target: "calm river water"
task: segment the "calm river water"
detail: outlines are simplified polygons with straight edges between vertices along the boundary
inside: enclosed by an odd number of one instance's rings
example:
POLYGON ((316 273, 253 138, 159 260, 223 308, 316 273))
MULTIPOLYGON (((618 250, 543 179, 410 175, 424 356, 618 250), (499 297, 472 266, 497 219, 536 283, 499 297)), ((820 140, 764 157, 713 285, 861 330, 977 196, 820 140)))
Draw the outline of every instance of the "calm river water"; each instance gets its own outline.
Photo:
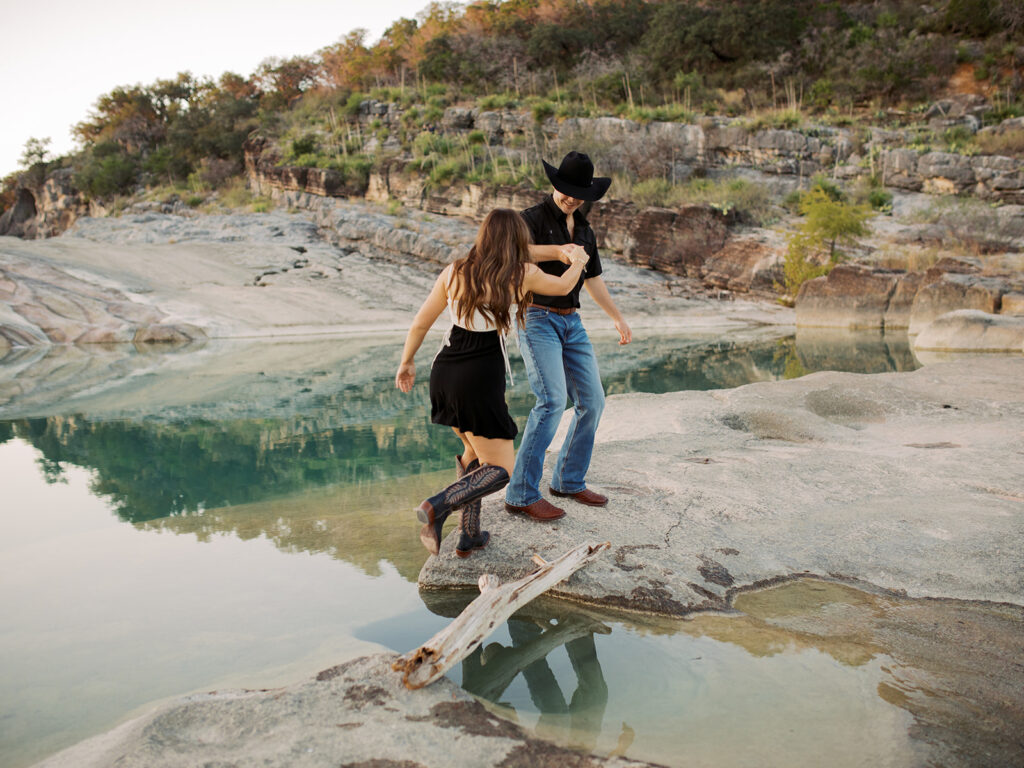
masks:
MULTIPOLYGON (((197 690, 285 685, 362 653, 414 648, 460 610, 459 597, 424 603, 415 582, 425 558, 410 509, 450 477, 456 442, 447 430, 429 424, 425 383, 405 397, 391 383, 402 341, 390 338, 274 344, 221 343, 162 352, 121 349, 22 351, 0 360, 0 731, 0 763, 18 768, 105 729, 156 701, 197 690)), ((882 636, 910 607, 833 584, 802 582, 742 597, 735 616, 699 616, 688 621, 647 621, 594 613, 543 599, 523 610, 450 676, 516 721, 550 738, 604 755, 615 753, 672 765, 914 765, 950 750, 946 721, 921 705, 950 668, 882 636), (789 625, 824 613, 863 619, 852 634, 789 625)), ((719 388, 831 369, 873 372, 916 368, 904 339, 854 338, 660 337, 641 339, 624 353, 608 338, 597 343, 608 393, 719 388)), ((508 395, 516 422, 523 424, 532 401, 521 362, 515 359, 516 384, 508 395)), ((949 696, 954 716, 977 705, 949 696)), ((1003 630, 1002 617, 986 613, 975 620, 1003 630)))

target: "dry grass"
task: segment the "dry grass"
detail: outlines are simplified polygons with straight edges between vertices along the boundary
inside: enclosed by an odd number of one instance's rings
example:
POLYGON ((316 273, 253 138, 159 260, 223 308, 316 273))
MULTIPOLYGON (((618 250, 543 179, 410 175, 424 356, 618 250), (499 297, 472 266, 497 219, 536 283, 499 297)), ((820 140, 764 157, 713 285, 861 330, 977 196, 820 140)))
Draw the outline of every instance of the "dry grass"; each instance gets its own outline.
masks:
POLYGON ((888 269, 903 270, 910 272, 926 270, 946 256, 954 258, 969 256, 968 252, 956 253, 947 248, 938 246, 891 246, 874 253, 871 258, 871 263, 876 266, 888 269))
POLYGON ((222 191, 220 195, 220 202, 229 208, 233 209, 246 208, 252 204, 253 200, 253 196, 244 177, 239 176, 232 180, 222 191))
POLYGON ((1013 129, 1000 132, 986 131, 976 134, 975 142, 981 153, 1018 157, 1024 156, 1024 129, 1013 129))
POLYGON ((1003 253, 1018 250, 1017 244, 1024 235, 1019 221, 999 214, 998 207, 981 200, 965 198, 946 197, 938 200, 927 208, 917 213, 914 218, 923 223, 938 225, 944 233, 942 245, 967 251, 976 256, 1003 253))
POLYGON ((940 245, 891 245, 882 248, 872 254, 869 260, 872 265, 883 268, 913 272, 923 272, 944 258, 951 258, 979 265, 982 275, 1002 275, 1024 271, 1024 253, 979 254, 971 249, 962 246, 940 245))

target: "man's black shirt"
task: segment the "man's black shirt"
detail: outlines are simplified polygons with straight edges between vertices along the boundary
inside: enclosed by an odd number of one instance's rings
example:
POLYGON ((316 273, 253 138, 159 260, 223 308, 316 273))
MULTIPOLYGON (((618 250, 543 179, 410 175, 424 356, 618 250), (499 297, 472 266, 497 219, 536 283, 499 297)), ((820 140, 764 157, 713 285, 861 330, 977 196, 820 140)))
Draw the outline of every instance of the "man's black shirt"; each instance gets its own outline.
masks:
MULTIPOLYGON (((532 303, 559 308, 580 308, 579 295, 585 279, 600 275, 602 270, 595 234, 583 214, 578 209, 574 213, 574 229, 571 241, 566 223, 566 216, 556 204, 549 193, 542 202, 521 212, 528 226, 534 245, 564 245, 572 242, 583 246, 589 257, 585 271, 572 291, 567 296, 550 296, 534 294, 532 303)), ((560 261, 553 260, 540 262, 536 265, 544 272, 560 277, 570 266, 560 261)))

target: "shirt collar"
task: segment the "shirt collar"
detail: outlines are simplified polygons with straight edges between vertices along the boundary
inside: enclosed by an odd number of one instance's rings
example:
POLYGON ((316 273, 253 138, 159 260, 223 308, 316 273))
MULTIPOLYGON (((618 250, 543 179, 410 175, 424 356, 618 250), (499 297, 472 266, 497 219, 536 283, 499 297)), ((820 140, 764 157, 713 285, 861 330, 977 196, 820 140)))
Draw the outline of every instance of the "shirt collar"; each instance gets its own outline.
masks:
MULTIPOLYGON (((557 221, 563 221, 567 218, 566 215, 553 200, 553 196, 549 193, 545 197, 543 202, 549 212, 557 221)), ((574 226, 581 225, 587 226, 589 223, 579 208, 573 213, 574 219, 574 226)))

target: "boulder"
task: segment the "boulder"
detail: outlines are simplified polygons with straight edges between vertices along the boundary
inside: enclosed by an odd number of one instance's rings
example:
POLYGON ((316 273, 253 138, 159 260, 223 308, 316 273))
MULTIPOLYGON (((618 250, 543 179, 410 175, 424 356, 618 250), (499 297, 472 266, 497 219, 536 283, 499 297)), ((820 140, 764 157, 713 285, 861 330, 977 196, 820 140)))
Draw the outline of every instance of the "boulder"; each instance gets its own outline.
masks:
POLYGON ((1009 291, 1010 285, 1005 278, 985 277, 975 274, 959 274, 947 272, 942 274, 937 279, 922 286, 915 295, 912 307, 908 331, 912 336, 920 333, 927 325, 940 316, 952 311, 962 309, 974 309, 991 314, 998 312, 1003 294, 1009 291))
POLYGON ((1004 315, 1020 316, 1024 315, 1024 293, 1016 292, 1003 294, 1000 312, 1004 315))
POLYGON ((632 202, 606 199, 594 203, 586 215, 597 237, 598 245, 602 250, 620 253, 624 252, 629 238, 630 227, 638 211, 637 206, 632 202))
POLYGON ((882 328, 890 299, 900 279, 900 273, 873 269, 857 264, 842 264, 837 266, 826 276, 807 281, 801 287, 796 299, 796 326, 848 328, 882 328))
POLYGON ((882 181, 884 185, 915 191, 921 191, 923 184, 922 180, 917 170, 918 162, 918 154, 915 150, 905 149, 892 149, 881 152, 882 181))
POLYGON ((919 272, 911 272, 899 275, 895 288, 890 297, 883 316, 883 326, 885 330, 896 329, 905 329, 909 327, 914 299, 920 287, 927 282, 926 274, 919 272))
POLYGON ((458 107, 447 107, 444 111, 442 119, 442 125, 451 130, 468 130, 473 128, 474 124, 474 110, 470 108, 458 107))
POLYGON ((756 132, 750 139, 750 145, 759 150, 765 150, 782 155, 798 155, 808 150, 812 152, 816 151, 818 147, 816 140, 810 139, 800 132, 788 130, 769 129, 756 132), (816 142, 809 146, 809 141, 816 142))
POLYGON ((935 194, 957 194, 968 188, 976 181, 972 167, 971 158, 959 154, 938 152, 930 152, 921 156, 917 163, 917 172, 921 178, 923 191, 935 194))
POLYGON ((625 258, 632 264, 699 279, 705 260, 724 246, 728 235, 725 214, 709 205, 688 205, 676 210, 661 208, 646 208, 637 213, 630 222, 622 251, 625 258))
POLYGON ((698 162, 704 159, 705 151, 705 133, 699 126, 690 124, 663 122, 652 122, 647 127, 648 134, 654 144, 662 149, 669 148, 676 160, 687 162, 698 162))
POLYGON ((988 186, 992 193, 986 196, 1017 205, 1024 204, 1024 172, 1018 163, 1018 170, 1004 173, 991 180, 988 186))
POLYGON ((774 284, 783 280, 782 257, 779 249, 771 246, 760 239, 752 237, 737 237, 729 239, 721 249, 707 258, 700 270, 704 283, 710 286, 738 292, 747 292, 751 290, 768 290, 773 288, 774 284))
POLYGON ((27 229, 33 226, 34 220, 37 214, 36 198, 32 191, 24 187, 15 189, 15 204, 0 216, 0 235, 5 235, 21 237, 27 237, 27 229))
POLYGON ((944 274, 948 273, 957 274, 976 274, 981 272, 981 265, 979 261, 975 259, 959 259, 948 256, 944 256, 925 271, 926 283, 933 282, 938 279, 944 274))
POLYGON ((914 350, 958 352, 1024 352, 1024 317, 997 315, 973 309, 961 309, 941 315, 923 328, 913 340, 914 350))

